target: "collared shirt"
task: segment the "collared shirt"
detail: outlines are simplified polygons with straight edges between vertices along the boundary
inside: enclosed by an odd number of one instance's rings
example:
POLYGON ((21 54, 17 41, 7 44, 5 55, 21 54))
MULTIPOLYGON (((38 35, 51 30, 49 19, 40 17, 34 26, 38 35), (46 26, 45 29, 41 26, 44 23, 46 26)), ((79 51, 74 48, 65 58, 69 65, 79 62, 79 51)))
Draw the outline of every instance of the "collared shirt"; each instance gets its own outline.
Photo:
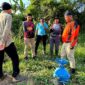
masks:
POLYGON ((70 42, 72 47, 74 47, 76 44, 78 40, 78 36, 80 28, 80 25, 76 24, 75 21, 74 21, 67 23, 63 32, 62 37, 62 41, 65 42, 70 42))
POLYGON ((46 35, 46 31, 44 30, 47 29, 48 29, 48 27, 47 23, 44 22, 44 25, 43 25, 40 23, 37 24, 36 29, 38 31, 38 35, 42 35, 40 36, 46 35), (45 28, 45 29, 44 29, 44 28, 45 28))
POLYGON ((12 20, 12 16, 9 14, 3 11, 0 13, 0 43, 1 41, 4 45, 5 44, 6 47, 10 45, 12 42, 12 34, 11 30, 12 20))

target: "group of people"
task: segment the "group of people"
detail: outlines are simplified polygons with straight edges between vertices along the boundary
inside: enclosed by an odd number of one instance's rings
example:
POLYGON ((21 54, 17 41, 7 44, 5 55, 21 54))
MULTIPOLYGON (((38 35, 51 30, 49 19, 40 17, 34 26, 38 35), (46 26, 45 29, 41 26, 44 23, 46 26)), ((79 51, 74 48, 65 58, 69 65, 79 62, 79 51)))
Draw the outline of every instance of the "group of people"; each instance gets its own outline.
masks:
MULTIPOLYGON (((32 15, 30 14, 27 15, 26 21, 23 22, 24 38, 24 46, 25 44, 24 53, 25 58, 27 61, 29 57, 28 54, 29 45, 32 51, 32 55, 33 59, 37 58, 38 54, 38 48, 41 41, 42 41, 43 45, 43 54, 46 54, 46 44, 47 36, 48 32, 50 34, 49 38, 50 42, 50 55, 53 56, 54 44, 55 46, 55 53, 57 57, 58 55, 60 40, 61 38, 62 40, 63 45, 62 43, 61 53, 60 54, 61 58, 64 58, 66 55, 68 59, 69 60, 71 73, 75 73, 75 69, 76 69, 75 65, 75 61, 74 54, 75 49, 78 39, 78 37, 80 26, 77 21, 74 20, 73 17, 72 13, 70 11, 66 11, 64 15, 65 21, 66 21, 66 25, 63 31, 63 34, 62 31, 62 26, 59 20, 59 17, 54 17, 54 20, 52 24, 49 29, 49 27, 48 25, 45 21, 44 18, 41 18, 39 23, 37 24, 35 30, 34 28, 34 24, 32 20, 32 15), (35 34, 36 36, 36 42, 35 39, 35 34)), ((11 29, 12 23, 11 8, 12 8, 10 4, 6 2, 5 1, 2 5, 2 10, 3 10, 0 14, 0 79, 4 76, 2 66, 3 68, 4 52, 6 52, 11 59, 12 60, 13 68, 13 72, 12 77, 15 78, 19 75, 20 70, 19 65, 19 58, 16 50, 16 46, 15 46, 13 41, 12 40, 11 29)))
POLYGON ((50 30, 48 25, 45 21, 44 18, 40 18, 40 22, 36 25, 36 28, 34 28, 34 25, 32 21, 32 14, 28 14, 27 17, 26 21, 23 22, 24 37, 24 42, 25 46, 24 53, 26 61, 28 58, 28 46, 30 46, 32 51, 32 57, 35 59, 37 56, 38 47, 41 41, 43 44, 43 49, 42 53, 45 54, 46 54, 46 43, 48 35, 50 34, 50 55, 53 56, 53 50, 55 44, 55 53, 57 57, 58 54, 59 46, 61 35, 62 26, 61 25, 59 21, 59 17, 55 16, 57 17, 54 17, 54 19, 53 23, 50 28, 50 30), (35 36, 36 34, 36 38, 35 40, 35 36))

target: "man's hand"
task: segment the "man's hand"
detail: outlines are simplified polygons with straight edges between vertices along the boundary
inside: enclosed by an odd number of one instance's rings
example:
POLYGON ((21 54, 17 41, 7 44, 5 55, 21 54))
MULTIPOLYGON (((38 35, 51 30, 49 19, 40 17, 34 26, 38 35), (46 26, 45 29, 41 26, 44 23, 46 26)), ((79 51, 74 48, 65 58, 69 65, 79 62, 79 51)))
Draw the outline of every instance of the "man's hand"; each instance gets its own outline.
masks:
POLYGON ((74 47, 70 46, 70 49, 74 49, 74 47))
POLYGON ((24 38, 24 43, 26 43, 27 39, 28 38, 24 38))
POLYGON ((0 50, 4 50, 5 46, 5 44, 1 42, 0 43, 0 50))
POLYGON ((27 28, 28 31, 32 31, 34 29, 31 27, 32 26, 28 27, 27 28))
POLYGON ((61 37, 61 34, 59 34, 59 37, 61 37))
POLYGON ((47 31, 48 29, 44 27, 44 30, 47 31))

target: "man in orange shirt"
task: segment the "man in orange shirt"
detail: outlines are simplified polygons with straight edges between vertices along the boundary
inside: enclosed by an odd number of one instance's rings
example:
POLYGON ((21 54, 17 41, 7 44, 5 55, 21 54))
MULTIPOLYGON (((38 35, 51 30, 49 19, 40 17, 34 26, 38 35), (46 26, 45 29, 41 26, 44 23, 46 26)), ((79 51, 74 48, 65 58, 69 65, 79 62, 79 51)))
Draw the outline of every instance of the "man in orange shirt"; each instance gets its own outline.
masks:
POLYGON ((73 17, 71 12, 70 11, 66 11, 64 16, 66 23, 66 25, 62 35, 62 39, 63 43, 61 50, 61 58, 64 58, 62 57, 67 56, 68 60, 69 60, 71 73, 75 73, 75 61, 74 54, 76 43, 77 45, 79 31, 80 27, 78 23, 76 22, 78 21, 73 20, 73 17))

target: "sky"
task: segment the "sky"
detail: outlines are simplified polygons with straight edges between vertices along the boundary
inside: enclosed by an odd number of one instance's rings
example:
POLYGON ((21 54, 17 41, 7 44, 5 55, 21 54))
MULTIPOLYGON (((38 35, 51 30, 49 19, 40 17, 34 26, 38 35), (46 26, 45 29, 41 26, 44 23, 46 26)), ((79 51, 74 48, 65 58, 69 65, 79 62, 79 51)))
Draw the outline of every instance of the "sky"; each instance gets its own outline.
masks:
POLYGON ((9 0, 0 0, 0 7, 2 3, 5 2, 9 2, 9 0))
MULTIPOLYGON (((30 2, 29 2, 29 0, 23 0, 24 3, 26 8, 28 6, 30 2)), ((9 2, 10 3, 9 1, 10 1, 10 0, 0 0, 0 7, 3 2, 9 2)), ((12 1, 12 0, 11 0, 12 1)), ((13 3, 13 2, 12 2, 13 3)))

